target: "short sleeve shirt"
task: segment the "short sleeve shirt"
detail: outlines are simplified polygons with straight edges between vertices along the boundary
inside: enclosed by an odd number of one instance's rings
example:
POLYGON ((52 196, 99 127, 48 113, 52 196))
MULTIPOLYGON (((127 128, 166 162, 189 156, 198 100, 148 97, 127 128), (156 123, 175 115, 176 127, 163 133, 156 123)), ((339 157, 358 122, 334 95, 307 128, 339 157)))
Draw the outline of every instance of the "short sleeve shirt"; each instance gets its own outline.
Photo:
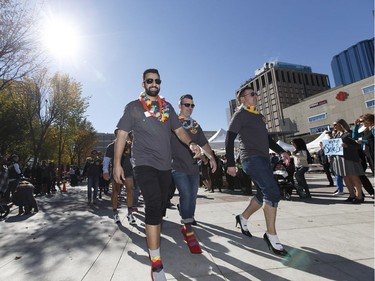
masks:
MULTIPOLYGON (((199 168, 196 159, 193 158, 193 154, 187 145, 181 142, 174 133, 172 136, 172 166, 173 170, 191 175, 199 174, 199 168)), ((208 142, 200 126, 196 127, 196 132, 197 133, 193 134, 190 129, 184 128, 189 135, 192 141, 196 143, 201 147, 208 143, 208 142)))
POLYGON ((235 112, 230 123, 228 130, 234 133, 239 134, 240 146, 240 157, 241 161, 242 161, 252 156, 258 156, 269 157, 269 146, 268 133, 265 122, 263 114, 255 114, 246 110, 240 109, 239 111, 235 112))
POLYGON ((123 115, 117 124, 117 128, 128 132, 133 131, 132 155, 133 167, 140 166, 150 166, 160 170, 171 170, 171 139, 172 131, 180 127, 181 127, 178 117, 173 107, 169 104, 169 118, 165 122, 161 122, 147 113, 139 100, 135 100, 126 105, 123 115))
MULTIPOLYGON (((111 166, 113 166, 114 154, 114 148, 115 142, 111 142, 107 147, 105 153, 105 157, 111 158, 111 166)), ((125 149, 121 159, 121 166, 122 166, 124 170, 125 164, 126 161, 129 161, 130 156, 125 153, 125 149)))

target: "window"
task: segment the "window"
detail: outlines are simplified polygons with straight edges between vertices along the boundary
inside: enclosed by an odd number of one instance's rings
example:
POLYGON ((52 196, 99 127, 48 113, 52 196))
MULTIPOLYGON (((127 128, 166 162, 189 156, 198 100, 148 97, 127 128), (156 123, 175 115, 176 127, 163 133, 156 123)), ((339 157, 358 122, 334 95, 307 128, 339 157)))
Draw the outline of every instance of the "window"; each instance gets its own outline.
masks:
POLYGON ((371 108, 374 107, 375 100, 373 99, 371 100, 365 101, 366 106, 367 108, 371 108))
POLYGON ((327 85, 325 84, 325 80, 323 76, 321 76, 322 87, 323 86, 327 85))
POLYGON ((277 83, 278 82, 280 81, 279 78, 278 72, 276 69, 275 74, 277 83))
POLYGON ((272 75, 270 70, 267 74, 268 78, 268 83, 271 84, 272 82, 272 75))
POLYGON ((311 123, 319 121, 326 119, 327 119, 327 113, 321 113, 323 114, 319 114, 314 116, 308 117, 308 122, 311 123))
POLYGON ((309 130, 311 134, 315 133, 319 133, 323 132, 327 130, 328 131, 330 130, 330 126, 328 125, 324 125, 322 126, 314 127, 309 129, 309 130))
POLYGON ((308 77, 307 74, 304 74, 305 77, 305 81, 306 85, 309 85, 308 77))
POLYGON ((285 82, 284 72, 282 71, 281 70, 282 82, 285 82))
POLYGON ((369 86, 362 88, 362 93, 365 94, 373 93, 374 91, 375 85, 370 85, 372 86, 369 86))
POLYGON ((289 83, 291 83, 290 74, 291 73, 287 72, 287 79, 289 83))

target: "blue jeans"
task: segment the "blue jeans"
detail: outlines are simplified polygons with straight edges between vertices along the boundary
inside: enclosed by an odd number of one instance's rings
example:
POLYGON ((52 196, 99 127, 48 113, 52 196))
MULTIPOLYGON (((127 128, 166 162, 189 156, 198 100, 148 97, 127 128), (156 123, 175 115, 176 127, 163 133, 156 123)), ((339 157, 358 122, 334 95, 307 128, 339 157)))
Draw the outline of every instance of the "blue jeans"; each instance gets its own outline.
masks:
POLYGON ((343 177, 341 176, 336 176, 336 184, 337 188, 336 190, 340 192, 343 192, 344 188, 343 190, 343 177))
POLYGON ((255 182, 257 191, 256 197, 257 201, 261 204, 266 203, 266 204, 276 208, 281 197, 280 189, 274 177, 272 169, 270 162, 269 157, 256 156, 252 156, 242 161, 242 168, 245 173, 255 182))
POLYGON ((196 201, 199 184, 199 175, 190 175, 180 172, 172 171, 173 180, 179 192, 180 212, 181 217, 183 223, 191 223, 194 221, 194 217, 196 205, 196 201))
POLYGON ((98 188, 99 184, 99 176, 88 176, 88 183, 87 188, 88 194, 87 192, 88 198, 88 202, 89 202, 93 201, 97 199, 98 188), (92 189, 94 189, 93 198, 92 197, 92 189))

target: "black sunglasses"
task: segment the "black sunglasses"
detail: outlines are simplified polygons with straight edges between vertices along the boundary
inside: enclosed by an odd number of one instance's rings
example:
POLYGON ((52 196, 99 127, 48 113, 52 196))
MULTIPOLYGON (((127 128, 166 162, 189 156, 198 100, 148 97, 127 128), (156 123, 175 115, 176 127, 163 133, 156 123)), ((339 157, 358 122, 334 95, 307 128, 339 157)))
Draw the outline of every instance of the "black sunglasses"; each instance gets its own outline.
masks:
POLYGON ((242 95, 242 97, 245 97, 247 95, 253 96, 251 97, 257 96, 257 93, 255 92, 250 92, 252 93, 247 93, 242 95))
POLYGON ((147 84, 151 84, 155 81, 156 84, 160 85, 161 84, 161 80, 159 79, 147 79, 143 81, 147 83, 147 84))
POLYGON ((184 106, 190 108, 188 107, 194 108, 195 106, 195 104, 185 103, 183 103, 184 106))

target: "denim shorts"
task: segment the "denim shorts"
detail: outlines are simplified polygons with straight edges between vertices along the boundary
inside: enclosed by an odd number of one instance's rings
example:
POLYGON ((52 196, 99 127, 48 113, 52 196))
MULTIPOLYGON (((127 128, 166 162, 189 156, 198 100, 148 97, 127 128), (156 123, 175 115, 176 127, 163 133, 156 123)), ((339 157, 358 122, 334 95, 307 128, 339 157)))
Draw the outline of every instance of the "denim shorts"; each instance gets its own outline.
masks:
POLYGON ((274 177, 272 169, 270 162, 269 157, 256 156, 252 156, 242 161, 242 168, 245 173, 255 182, 257 191, 256 197, 258 202, 261 204, 265 203, 273 207, 277 207, 281 197, 280 189, 274 177))

